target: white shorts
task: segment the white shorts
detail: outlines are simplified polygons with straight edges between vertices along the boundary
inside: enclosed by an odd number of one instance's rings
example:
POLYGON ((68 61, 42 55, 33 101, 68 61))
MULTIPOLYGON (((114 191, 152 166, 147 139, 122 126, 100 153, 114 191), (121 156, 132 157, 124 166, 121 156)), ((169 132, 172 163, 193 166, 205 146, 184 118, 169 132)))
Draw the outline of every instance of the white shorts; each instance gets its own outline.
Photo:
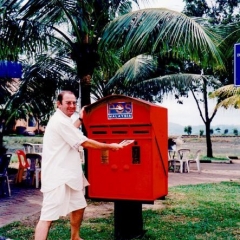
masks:
POLYGON ((85 208, 87 205, 84 195, 84 191, 82 190, 78 191, 71 189, 68 185, 64 184, 51 191, 43 193, 43 200, 41 212, 40 220, 47 221, 51 221, 59 219, 60 216, 65 216, 69 213, 76 210, 85 208))

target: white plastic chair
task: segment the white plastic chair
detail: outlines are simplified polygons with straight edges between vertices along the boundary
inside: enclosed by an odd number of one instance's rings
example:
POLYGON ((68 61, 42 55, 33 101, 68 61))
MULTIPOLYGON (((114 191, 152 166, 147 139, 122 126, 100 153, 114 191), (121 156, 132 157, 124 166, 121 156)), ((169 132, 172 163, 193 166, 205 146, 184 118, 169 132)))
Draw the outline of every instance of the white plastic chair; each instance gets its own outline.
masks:
POLYGON ((23 143, 23 145, 25 153, 42 153, 42 150, 43 144, 37 144, 27 143, 23 143))
POLYGON ((41 154, 42 153, 43 145, 44 144, 32 144, 32 145, 34 149, 34 153, 38 153, 41 154))
POLYGON ((29 143, 23 143, 24 150, 25 154, 28 153, 34 153, 35 152, 33 144, 29 143))
POLYGON ((40 177, 41 167, 41 162, 42 158, 40 154, 36 153, 28 153, 27 152, 26 157, 29 162, 29 168, 27 170, 27 180, 32 186, 34 182, 34 176, 35 178, 35 185, 37 189, 39 186, 40 177))
POLYGON ((198 150, 196 153, 194 158, 193 159, 189 159, 188 162, 189 167, 190 167, 190 163, 194 163, 195 162, 196 163, 198 172, 201 172, 200 163, 200 156, 201 150, 198 150))
POLYGON ((175 152, 175 150, 168 150, 168 167, 170 171, 173 167, 174 170, 175 161, 176 150, 175 152))
POLYGON ((186 168, 189 173, 189 167, 188 163, 189 159, 190 149, 179 149, 178 152, 178 157, 179 158, 175 159, 175 163, 178 162, 180 163, 180 173, 183 173, 183 169, 184 171, 183 167, 185 166, 185 170, 186 168))

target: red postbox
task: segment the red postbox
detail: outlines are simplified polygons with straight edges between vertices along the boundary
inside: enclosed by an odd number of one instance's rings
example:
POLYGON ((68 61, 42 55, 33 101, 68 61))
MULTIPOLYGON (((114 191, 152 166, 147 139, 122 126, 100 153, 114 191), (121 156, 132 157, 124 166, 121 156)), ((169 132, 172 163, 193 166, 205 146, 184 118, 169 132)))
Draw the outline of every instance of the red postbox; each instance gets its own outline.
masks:
POLYGON ((121 200, 128 200, 153 201, 159 198, 166 196, 168 192, 168 149, 167 151, 168 132, 167 109, 156 105, 146 101, 122 95, 111 95, 100 100, 90 105, 85 108, 83 120, 87 132, 87 136, 98 141, 107 143, 120 142, 127 139, 133 140, 135 142, 118 151, 102 151, 94 149, 88 149, 87 176, 90 183, 88 191, 88 197, 92 199, 121 200))

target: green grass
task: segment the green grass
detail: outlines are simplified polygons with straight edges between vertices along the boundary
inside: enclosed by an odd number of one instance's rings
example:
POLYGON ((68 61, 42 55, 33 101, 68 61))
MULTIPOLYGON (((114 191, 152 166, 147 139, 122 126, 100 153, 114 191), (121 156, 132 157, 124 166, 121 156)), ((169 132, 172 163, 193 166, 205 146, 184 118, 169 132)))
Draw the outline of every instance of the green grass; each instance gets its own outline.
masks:
POLYGON ((4 145, 5 145, 9 147, 9 146, 22 145, 24 143, 28 142, 36 144, 38 143, 42 143, 43 136, 5 136, 3 137, 4 145))
POLYGON ((228 159, 227 158, 223 156, 215 157, 211 158, 206 156, 204 156, 200 158, 202 162, 203 161, 217 161, 230 160, 228 159))
MULTIPOLYGON (((144 229, 148 230, 142 240, 173 240, 180 239, 193 240, 197 239, 208 240, 227 240, 240 239, 240 199, 239 195, 240 189, 240 182, 224 182, 220 183, 181 186, 169 188, 169 193, 165 200, 160 201, 163 206, 157 210, 143 210, 144 229)), ((81 233, 82 238, 89 240, 110 240, 114 239, 114 221, 113 216, 108 218, 91 219, 83 222, 81 233)), ((18 222, 4 227, 0 229, 0 234, 16 240, 27 240, 33 239, 34 230, 34 226, 28 226, 18 222)), ((69 221, 61 219, 55 222, 50 231, 48 240, 61 240, 70 239, 70 228, 69 221)))

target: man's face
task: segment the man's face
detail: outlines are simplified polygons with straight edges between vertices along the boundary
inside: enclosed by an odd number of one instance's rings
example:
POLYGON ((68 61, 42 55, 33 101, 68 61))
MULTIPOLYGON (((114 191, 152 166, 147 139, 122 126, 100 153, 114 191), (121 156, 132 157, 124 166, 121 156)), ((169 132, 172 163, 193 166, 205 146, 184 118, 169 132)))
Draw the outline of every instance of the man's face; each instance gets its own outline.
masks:
POLYGON ((69 117, 71 117, 74 113, 76 110, 76 104, 77 104, 75 95, 73 94, 66 93, 65 95, 64 93, 63 99, 61 104, 58 100, 57 104, 58 108, 66 115, 69 117))

